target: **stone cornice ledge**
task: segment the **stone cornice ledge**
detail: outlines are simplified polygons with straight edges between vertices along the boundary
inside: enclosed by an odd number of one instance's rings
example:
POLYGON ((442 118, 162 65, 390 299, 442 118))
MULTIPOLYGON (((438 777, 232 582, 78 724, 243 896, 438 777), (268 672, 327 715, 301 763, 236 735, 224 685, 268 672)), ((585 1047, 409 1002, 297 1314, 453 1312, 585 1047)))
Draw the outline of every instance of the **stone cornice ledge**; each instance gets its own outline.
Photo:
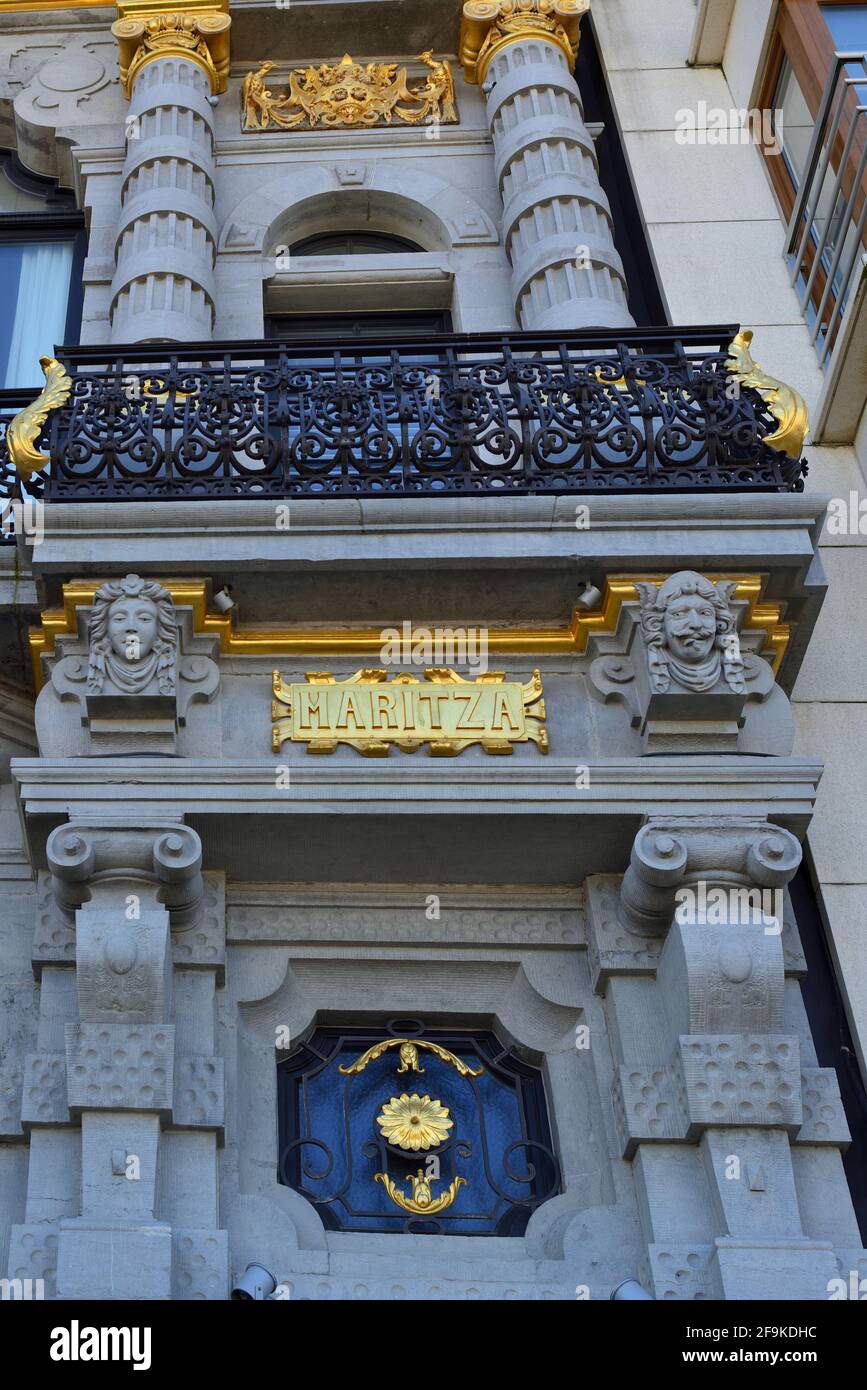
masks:
POLYGON ((278 530, 274 522, 281 500, 151 501, 73 504, 54 502, 45 510, 45 538, 32 559, 37 572, 82 570, 89 564, 109 569, 126 563, 134 542, 137 567, 177 573, 200 571, 210 563, 231 564, 239 571, 281 561, 290 565, 325 561, 399 563, 401 559, 442 561, 470 559, 478 564, 536 556, 626 561, 635 556, 665 564, 690 554, 707 555, 708 565, 728 556, 734 564, 766 555, 766 562, 808 562, 816 548, 829 497, 821 494, 636 494, 622 495, 455 498, 414 497, 405 499, 335 498, 290 501, 290 528, 278 530), (589 507, 589 527, 576 528, 576 507, 589 507), (498 546, 496 536, 509 537, 508 545, 498 546))
POLYGON ((289 788, 275 787, 274 762, 248 763, 201 762, 183 759, 12 759, 11 771, 27 816, 110 817, 128 821, 131 815, 214 816, 325 814, 357 815, 391 813, 469 815, 487 814, 508 815, 764 815, 804 829, 812 814, 823 765, 811 759, 697 755, 588 761, 588 785, 576 793, 574 760, 549 758, 532 763, 432 763, 409 766, 402 758, 376 764, 333 760, 312 767, 292 765, 289 788))

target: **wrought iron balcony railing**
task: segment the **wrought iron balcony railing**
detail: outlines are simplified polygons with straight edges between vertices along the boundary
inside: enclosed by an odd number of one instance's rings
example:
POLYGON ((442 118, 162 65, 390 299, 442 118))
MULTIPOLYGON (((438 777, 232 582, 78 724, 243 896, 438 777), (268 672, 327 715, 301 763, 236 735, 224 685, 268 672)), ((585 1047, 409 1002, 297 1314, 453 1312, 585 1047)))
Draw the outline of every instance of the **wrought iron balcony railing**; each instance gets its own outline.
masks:
MULTIPOLYGON (((507 494, 654 491, 801 490, 806 467, 800 456, 799 397, 761 373, 749 356, 750 334, 736 340, 734 327, 571 334, 440 336, 399 341, 270 342, 61 349, 57 355, 70 377, 64 402, 49 411, 36 444, 46 461, 27 480, 28 466, 17 480, 4 442, 5 494, 43 495, 46 501, 507 494)), ((8 424, 19 404, 0 395, 0 417, 8 424)))

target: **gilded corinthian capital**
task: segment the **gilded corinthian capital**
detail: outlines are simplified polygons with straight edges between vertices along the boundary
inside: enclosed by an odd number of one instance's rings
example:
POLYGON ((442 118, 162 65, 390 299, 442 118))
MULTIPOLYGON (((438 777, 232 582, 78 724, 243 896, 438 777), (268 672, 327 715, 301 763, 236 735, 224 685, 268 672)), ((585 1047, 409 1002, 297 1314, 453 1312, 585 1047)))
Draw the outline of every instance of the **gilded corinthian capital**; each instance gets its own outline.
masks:
POLYGON ((213 95, 225 91, 229 69, 231 20, 228 11, 228 0, 117 0, 118 17, 111 29, 119 45, 120 77, 124 92, 129 98, 137 74, 148 63, 158 58, 179 57, 197 64, 207 73, 213 95))
POLYGON ((590 0, 466 0, 463 9, 459 49, 459 55, 467 82, 482 84, 491 60, 497 53, 510 44, 533 37, 546 39, 561 48, 572 67, 577 57, 581 16, 589 9, 590 0))

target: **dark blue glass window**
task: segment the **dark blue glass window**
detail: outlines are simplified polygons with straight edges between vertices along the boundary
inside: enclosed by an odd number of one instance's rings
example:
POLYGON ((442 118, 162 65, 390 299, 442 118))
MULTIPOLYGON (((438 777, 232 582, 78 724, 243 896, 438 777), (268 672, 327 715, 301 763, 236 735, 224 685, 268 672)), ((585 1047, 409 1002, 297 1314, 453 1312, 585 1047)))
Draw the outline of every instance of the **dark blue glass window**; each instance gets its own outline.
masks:
POLYGON ((415 1020, 377 1030, 321 1028, 305 1044, 278 1063, 280 1180, 311 1200, 328 1228, 339 1230, 484 1235, 521 1235, 534 1208, 560 1191, 559 1169, 552 1148, 541 1070, 516 1057, 489 1032, 427 1030, 415 1020))

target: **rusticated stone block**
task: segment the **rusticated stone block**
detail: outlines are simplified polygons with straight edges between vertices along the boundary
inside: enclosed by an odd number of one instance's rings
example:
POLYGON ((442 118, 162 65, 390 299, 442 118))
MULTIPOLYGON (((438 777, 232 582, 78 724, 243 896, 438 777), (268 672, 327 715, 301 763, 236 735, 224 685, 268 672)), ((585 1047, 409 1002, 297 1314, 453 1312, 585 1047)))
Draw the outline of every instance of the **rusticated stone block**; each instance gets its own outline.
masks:
POLYGON ((836 1073, 832 1068, 805 1068, 801 1074, 802 1088, 803 1122, 793 1142, 806 1144, 825 1145, 846 1148, 851 1140, 851 1136, 841 1098, 836 1073))
POLYGON ((181 1229, 172 1230, 172 1298, 176 1300, 225 1300, 228 1296, 229 1273, 228 1264, 228 1231, 181 1229))
POLYGON ((45 871, 40 871, 38 879, 36 922, 31 956, 34 975, 39 979, 44 965, 65 965, 74 968, 76 961, 75 932, 73 926, 64 920, 55 907, 52 890, 52 875, 45 871))
POLYGON ((604 994, 608 979, 615 974, 654 976, 658 966, 662 943, 661 939, 640 936, 628 930, 619 917, 621 879, 611 876, 594 876, 586 879, 587 932, 588 960, 592 987, 596 993, 604 994))
POLYGON ((175 1081, 172 1117, 174 1125, 189 1128, 219 1129, 221 1137, 224 1123, 224 1063, 222 1057, 178 1057, 175 1062, 175 1081))
POLYGON ((0 1140, 19 1139, 23 1133, 20 1117, 21 1113, 22 1081, 22 1068, 18 1062, 8 1062, 0 1067, 0 1140))
POLYGON ((648 1266, 651 1285, 658 1301, 704 1301, 720 1299, 721 1295, 714 1258, 716 1249, 711 1245, 686 1245, 665 1243, 649 1245, 648 1250, 648 1266))
POLYGON ((208 872, 203 874, 204 886, 204 895, 200 919, 194 927, 184 930, 174 930, 172 934, 172 957, 174 965, 190 969, 210 969, 215 971, 216 983, 219 987, 225 983, 225 952, 226 930, 225 903, 225 878, 222 873, 208 872))
POLYGON ((631 1159, 641 1141, 668 1141, 685 1139, 687 1131, 687 1120, 676 1077, 667 1066, 644 1070, 634 1065, 621 1065, 614 1089, 614 1102, 615 1116, 623 1148, 624 1157, 631 1159))
POLYGON ((167 1119, 170 1115, 173 1077, 174 1026, 156 1024, 128 1026, 122 1024, 85 1023, 66 1025, 67 1073, 70 1111, 75 1115, 89 1109, 134 1110, 157 1111, 167 1119))
POLYGON ((679 1044, 691 1138, 704 1126, 775 1126, 796 1134, 802 1123, 801 1089, 798 1042, 795 1037, 783 1034, 733 1034, 729 1035, 686 1035, 680 1037, 679 1044))
MULTIPOLYGON (((42 1294, 46 1299, 55 1297, 58 1244, 58 1223, 53 1222, 12 1225, 9 1252, 8 1274, 10 1279, 20 1280, 43 1281, 42 1294)), ((36 1290, 33 1286, 32 1297, 38 1297, 36 1290)))
POLYGON ((25 1060, 21 1110, 22 1125, 26 1131, 32 1126, 70 1124, 70 1116, 67 1101, 66 1076, 66 1059, 63 1053, 30 1053, 25 1060))
POLYGON ((80 1218, 62 1221, 58 1254, 58 1295, 60 1299, 127 1300, 168 1300, 171 1296, 171 1231, 167 1224, 156 1222, 132 1222, 80 1218))

